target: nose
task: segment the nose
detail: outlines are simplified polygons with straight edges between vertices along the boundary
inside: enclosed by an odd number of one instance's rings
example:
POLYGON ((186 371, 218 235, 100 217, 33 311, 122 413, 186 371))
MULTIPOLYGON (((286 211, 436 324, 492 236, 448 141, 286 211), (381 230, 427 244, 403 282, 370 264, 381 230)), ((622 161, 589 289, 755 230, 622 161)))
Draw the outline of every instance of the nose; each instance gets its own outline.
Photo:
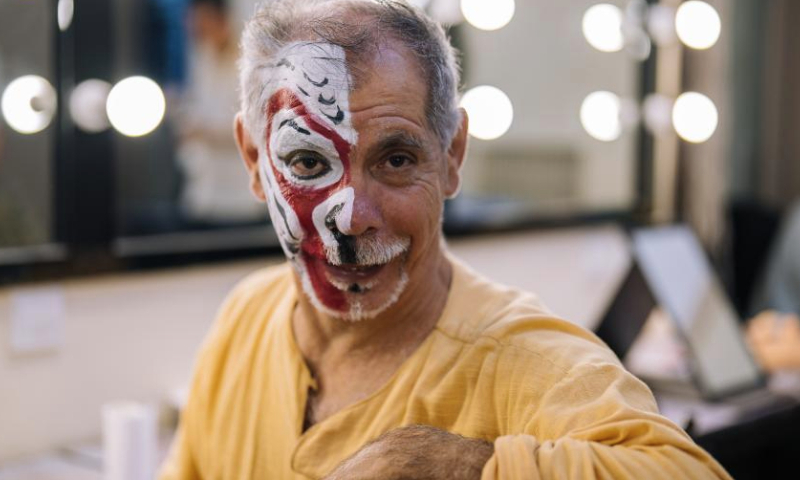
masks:
POLYGON ((342 234, 348 236, 357 236, 374 232, 380 228, 381 222, 380 210, 369 192, 364 189, 351 186, 347 188, 351 193, 347 195, 345 202, 340 209, 331 208, 330 222, 326 217, 326 226, 333 231, 335 229, 342 234))
POLYGON ((351 185, 338 191, 314 209, 312 217, 315 227, 321 238, 326 250, 331 249, 342 263, 352 263, 356 261, 355 240, 359 235, 368 234, 380 229, 382 218, 377 204, 368 192, 355 188, 351 185))

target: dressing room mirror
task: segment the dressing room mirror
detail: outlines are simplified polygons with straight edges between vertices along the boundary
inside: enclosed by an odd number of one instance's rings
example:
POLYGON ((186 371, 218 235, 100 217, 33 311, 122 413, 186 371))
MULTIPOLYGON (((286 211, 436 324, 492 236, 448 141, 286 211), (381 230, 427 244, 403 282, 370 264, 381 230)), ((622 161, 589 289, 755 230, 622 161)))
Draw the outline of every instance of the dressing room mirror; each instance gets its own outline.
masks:
MULTIPOLYGON (((241 27, 256 5, 253 0, 85 0, 6 0, 0 3, 0 86, 10 99, 12 114, 38 124, 16 129, 6 114, 0 128, 0 248, 53 243, 60 239, 81 251, 102 248, 117 257, 278 247, 264 207, 253 199, 230 132, 238 102, 237 49, 241 27), (28 93, 12 90, 15 78, 26 77, 28 93)), ((543 220, 578 219, 610 213, 630 214, 641 201, 642 135, 637 116, 644 64, 650 56, 650 47, 622 42, 620 32, 637 3, 612 0, 598 16, 588 15, 593 0, 558 2, 543 0, 476 2, 452 0, 414 1, 444 23, 461 56, 463 68, 463 106, 471 113, 471 142, 460 196, 446 205, 445 231, 513 228, 543 220)))

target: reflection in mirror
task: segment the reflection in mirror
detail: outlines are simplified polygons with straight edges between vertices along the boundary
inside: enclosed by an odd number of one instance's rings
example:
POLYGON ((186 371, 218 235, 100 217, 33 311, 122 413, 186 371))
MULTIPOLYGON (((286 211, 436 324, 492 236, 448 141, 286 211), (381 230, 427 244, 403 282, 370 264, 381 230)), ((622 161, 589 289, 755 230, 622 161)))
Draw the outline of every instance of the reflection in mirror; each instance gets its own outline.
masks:
MULTIPOLYGON (((508 3, 508 14, 489 29, 475 14, 483 3, 454 0, 418 2, 437 17, 452 22, 451 37, 463 54, 465 105, 472 113, 472 141, 461 196, 447 206, 446 225, 500 226, 533 218, 575 216, 612 211, 630 211, 637 199, 637 103, 640 64, 627 45, 605 53, 592 46, 584 35, 587 11, 597 2, 590 0, 563 2, 536 0, 508 3), (587 99, 594 99, 594 109, 585 109, 587 99), (595 127, 580 122, 588 116, 595 127), (602 99, 595 92, 607 92, 602 99)), ((143 141, 117 137, 119 234, 128 237, 202 230, 218 232, 267 224, 265 208, 253 199, 231 137, 231 123, 237 108, 237 43, 242 21, 252 10, 251 0, 116 1, 116 70, 123 74, 145 74, 162 86, 167 98, 167 115, 163 125, 143 141)), ((620 30, 627 2, 618 1, 607 7, 620 15, 610 27, 597 18, 590 27, 620 30)), ((254 241, 264 243, 263 233, 258 233, 254 241)))
MULTIPOLYGON (((5 91, 14 79, 32 74, 42 78, 35 93, 13 94, 10 110, 27 111, 28 130, 45 129, 29 136, 11 129, 12 121, 0 122, 0 246, 37 244, 51 240, 53 192, 49 165, 55 140, 51 120, 55 98, 44 85, 53 85, 70 114, 55 116, 75 123, 61 126, 68 144, 73 137, 99 145, 108 139, 111 149, 81 150, 75 160, 79 165, 93 162, 89 172, 107 169, 112 178, 97 174, 102 183, 87 203, 96 205, 104 190, 114 192, 108 203, 115 219, 107 230, 118 255, 277 245, 264 206, 253 199, 230 130, 237 107, 237 46, 243 20, 251 14, 254 0, 114 0, 105 10, 64 1, 0 2, 0 85, 5 91), (57 58, 52 52, 56 33, 77 38, 93 27, 109 30, 108 45, 99 57, 94 45, 79 42, 73 58, 58 58, 61 63, 77 62, 80 78, 53 78, 57 58), (140 79, 142 90, 116 95, 132 76, 140 79)), ((595 0, 560 2, 533 0, 504 2, 491 26, 480 23, 490 17, 478 15, 486 3, 455 0, 415 1, 450 27, 453 42, 462 53, 464 105, 471 112, 472 136, 461 195, 446 207, 445 228, 509 226, 534 219, 630 211, 636 203, 638 118, 640 61, 635 58, 644 50, 636 41, 598 50, 596 36, 616 39, 626 22, 630 1, 610 0, 611 25, 587 13, 595 0)), ((83 172, 80 185, 92 185, 83 172)))
MULTIPOLYGON (((603 41, 620 43, 600 52, 584 38, 585 14, 597 2, 593 0, 558 2, 547 0, 517 1, 514 17, 505 27, 495 31, 482 31, 466 23, 461 29, 462 48, 466 54, 464 78, 467 89, 480 85, 492 85, 507 94, 513 105, 513 122, 507 134, 488 142, 473 137, 464 171, 465 180, 461 196, 450 206, 450 213, 461 220, 479 212, 479 216, 500 223, 520 218, 585 215, 600 212, 630 210, 636 199, 635 183, 637 172, 636 146, 638 130, 634 129, 640 65, 621 44, 620 24, 627 2, 613 2, 606 9, 618 12, 619 17, 610 18, 610 28, 599 18, 589 22, 603 41), (580 121, 587 116, 592 127, 584 127, 580 121), (604 29, 616 29, 615 35, 603 34, 604 29), (583 101, 591 98, 593 102, 587 110, 583 101), (598 96, 594 92, 607 92, 598 96)), ((486 122, 483 117, 471 121, 486 122)))
POLYGON ((55 128, 53 124, 56 107, 54 46, 55 10, 49 1, 2 1, 0 5, 0 92, 2 116, 0 120, 0 250, 49 244, 53 241, 52 214, 52 161, 55 143, 55 128))
MULTIPOLYGON (((119 220, 118 233, 124 239, 117 244, 120 253, 137 253, 137 249, 148 249, 158 241, 165 250, 186 248, 186 237, 177 234, 204 232, 211 235, 193 235, 195 243, 203 238, 216 243, 222 234, 234 242, 231 246, 244 246, 251 239, 254 245, 264 246, 268 232, 266 208, 253 197, 248 188, 246 172, 236 149, 232 134, 233 119, 238 106, 237 46, 240 22, 236 20, 236 8, 253 2, 229 2, 218 0, 165 1, 134 2, 118 0, 114 22, 121 27, 116 30, 115 68, 120 74, 137 73, 153 80, 163 91, 166 98, 166 116, 158 129, 140 139, 116 136, 119 220)), ((136 98, 136 102, 120 103, 116 113, 121 120, 127 120, 129 109, 142 108, 140 95, 124 95, 120 98, 136 98)), ((153 119, 157 110, 155 103, 152 109, 153 119)), ((150 132, 135 130, 142 135, 150 132)))

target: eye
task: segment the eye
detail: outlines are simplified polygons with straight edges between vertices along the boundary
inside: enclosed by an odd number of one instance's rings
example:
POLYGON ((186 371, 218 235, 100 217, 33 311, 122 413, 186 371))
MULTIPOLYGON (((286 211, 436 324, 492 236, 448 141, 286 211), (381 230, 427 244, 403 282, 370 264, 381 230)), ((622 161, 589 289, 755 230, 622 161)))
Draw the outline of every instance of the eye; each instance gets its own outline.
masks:
POLYGON ((388 166, 394 169, 400 169, 409 166, 413 163, 413 159, 405 154, 394 154, 388 157, 387 162, 388 166))
POLYGON ((292 175, 301 180, 310 180, 318 178, 328 173, 331 169, 329 162, 321 155, 315 152, 309 151, 298 151, 289 156, 286 162, 292 175))

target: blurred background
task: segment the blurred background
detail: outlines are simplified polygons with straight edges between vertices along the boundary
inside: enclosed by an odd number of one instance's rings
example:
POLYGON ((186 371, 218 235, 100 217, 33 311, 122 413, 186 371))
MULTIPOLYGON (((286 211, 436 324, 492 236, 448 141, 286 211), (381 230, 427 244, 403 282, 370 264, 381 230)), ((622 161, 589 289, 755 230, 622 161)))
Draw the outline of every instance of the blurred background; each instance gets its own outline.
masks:
MULTIPOLYGON (((795 373, 800 371, 800 329, 791 315, 800 313, 800 206, 800 57, 800 3, 790 0, 569 0, 413 0, 446 26, 463 64, 462 106, 470 112, 470 148, 461 195, 446 205, 444 229, 453 250, 488 276, 535 292, 560 316, 596 330, 634 371, 649 379, 668 370, 695 387, 695 396, 676 396, 654 377, 651 383, 665 412, 721 460, 736 478, 772 477, 800 454, 798 408, 751 401, 746 411, 732 407, 733 390, 778 390, 782 397, 797 395, 795 373), (671 304, 689 296, 664 291, 666 284, 692 285, 713 301, 695 299, 690 313, 671 304), (719 392, 708 386, 732 371, 746 372, 719 392), (705 317, 721 319, 702 334, 684 324, 706 325, 705 317), (718 352, 712 361, 699 352, 718 352)), ((283 259, 264 207, 253 200, 230 132, 238 98, 237 76, 238 34, 254 7, 254 0, 0 0, 0 480, 31 478, 101 478, 108 412, 121 405, 157 420, 158 457, 170 435, 196 351, 225 293, 248 272, 283 259)))

